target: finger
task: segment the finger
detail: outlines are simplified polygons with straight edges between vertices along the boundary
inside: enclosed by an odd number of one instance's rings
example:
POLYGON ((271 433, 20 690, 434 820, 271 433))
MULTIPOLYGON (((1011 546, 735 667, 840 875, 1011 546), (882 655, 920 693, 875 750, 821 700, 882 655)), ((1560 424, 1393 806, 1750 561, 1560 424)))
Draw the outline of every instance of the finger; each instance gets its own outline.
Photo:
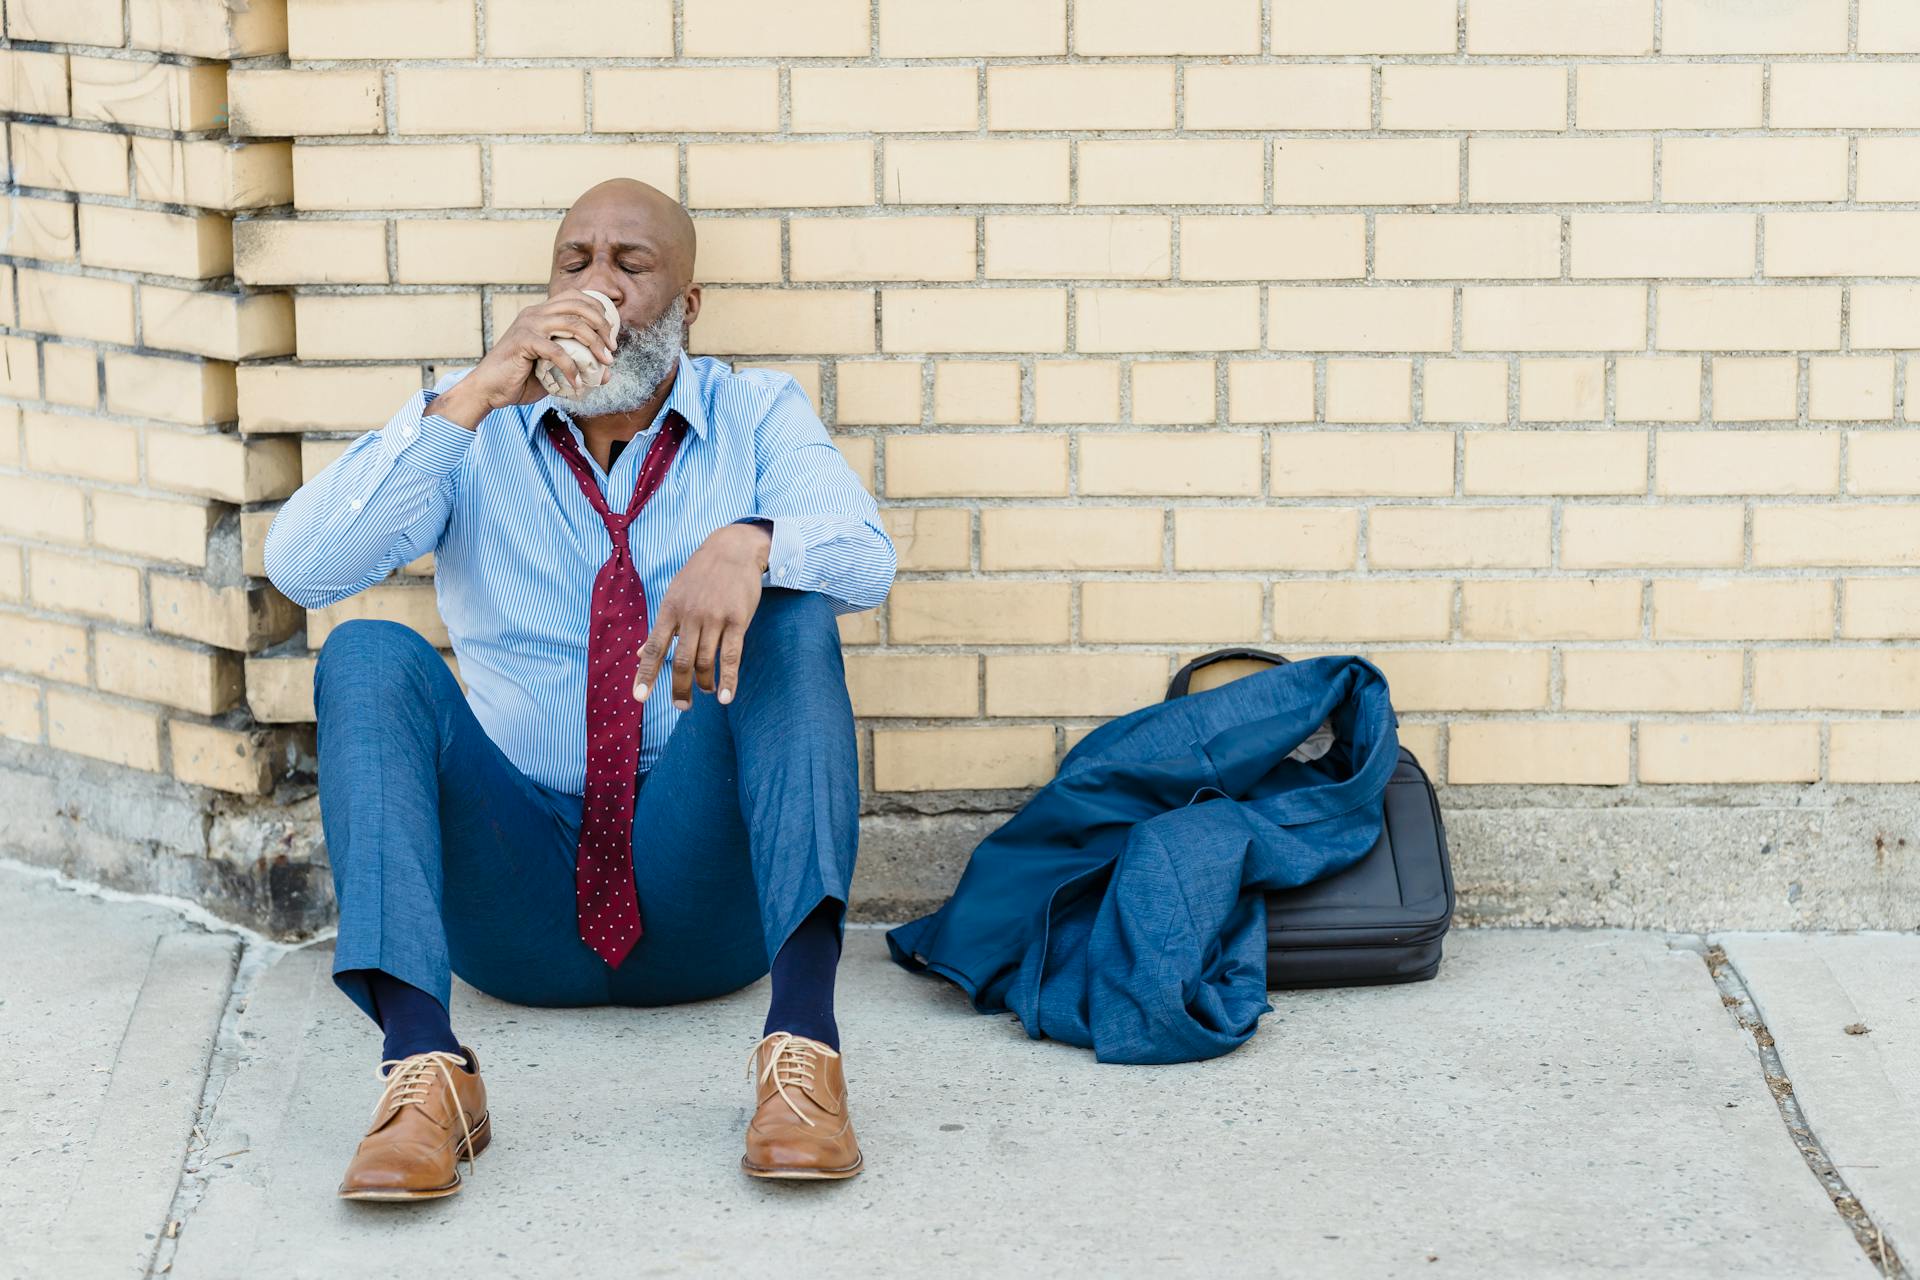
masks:
POLYGON ((599 341, 609 345, 616 339, 615 326, 609 324, 605 310, 599 303, 580 294, 570 294, 551 300, 539 309, 541 318, 550 322, 562 318, 576 318, 590 325, 599 341))
POLYGON ((644 703, 652 690, 667 648, 678 625, 671 601, 664 605, 646 640, 640 647, 634 689, 634 699, 644 703))
POLYGON ((727 626, 719 646, 718 701, 723 705, 731 704, 735 693, 743 647, 745 628, 737 623, 727 626))
POLYGON ((560 347, 550 339, 534 338, 529 341, 529 348, 535 355, 548 361, 556 374, 566 381, 577 396, 586 389, 584 374, 579 365, 560 347))
POLYGON ((722 634, 722 627, 710 622, 702 626, 694 657, 694 668, 695 680, 699 688, 710 693, 717 693, 716 676, 717 652, 722 634))
POLYGON ((598 329, 578 321, 557 322, 551 326, 553 331, 548 338, 556 338, 563 335, 571 338, 593 353, 603 366, 612 365, 613 353, 605 342, 598 329))
POLYGON ((694 659, 699 637, 697 625, 690 622, 683 625, 672 661, 672 691, 673 705, 680 710, 691 708, 694 659))

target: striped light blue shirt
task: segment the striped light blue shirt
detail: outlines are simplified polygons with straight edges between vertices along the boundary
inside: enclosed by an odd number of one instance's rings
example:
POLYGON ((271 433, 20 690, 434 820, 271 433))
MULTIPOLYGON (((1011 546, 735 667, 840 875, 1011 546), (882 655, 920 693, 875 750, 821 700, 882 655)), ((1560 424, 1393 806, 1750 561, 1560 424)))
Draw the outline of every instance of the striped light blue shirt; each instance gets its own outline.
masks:
MULTIPOLYGON (((427 411, 427 404, 466 372, 449 373, 430 391, 416 392, 383 428, 366 434, 285 502, 271 525, 264 547, 266 575, 283 594, 304 608, 320 608, 361 591, 429 550, 436 554, 435 592, 477 720, 509 759, 535 782, 578 795, 584 791, 586 674, 592 580, 612 551, 608 531, 539 422, 549 407, 561 411, 612 511, 626 510, 646 449, 672 409, 691 425, 668 476, 627 533, 653 619, 675 574, 714 529, 742 519, 770 519, 773 537, 764 585, 821 592, 841 614, 877 607, 891 587, 897 558, 873 500, 839 453, 796 379, 775 369, 734 370, 718 359, 682 352, 675 384, 651 427, 619 453, 608 475, 587 451, 582 433, 553 398, 491 412, 473 432, 427 411)), ((680 714, 665 696, 645 703, 639 767, 651 768, 680 714)))

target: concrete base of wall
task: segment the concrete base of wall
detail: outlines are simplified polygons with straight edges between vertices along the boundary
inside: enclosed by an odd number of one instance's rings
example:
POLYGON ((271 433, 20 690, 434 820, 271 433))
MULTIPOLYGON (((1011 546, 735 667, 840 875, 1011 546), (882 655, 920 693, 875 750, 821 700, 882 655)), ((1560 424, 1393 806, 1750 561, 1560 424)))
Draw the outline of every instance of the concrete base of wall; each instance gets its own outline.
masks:
MULTIPOLYGON (((1697 787, 1693 788, 1453 787, 1439 792, 1454 862, 1461 924, 1604 926, 1685 931, 1748 929, 1912 929, 1920 926, 1920 786, 1697 787)), ((278 938, 304 937, 332 922, 331 883, 314 789, 290 783, 269 800, 244 800, 34 747, 0 742, 0 853, 122 889, 173 894, 278 938)), ((946 898, 975 845, 1023 801, 1022 792, 958 792, 885 797, 865 810, 851 919, 896 922, 933 910, 946 898)))

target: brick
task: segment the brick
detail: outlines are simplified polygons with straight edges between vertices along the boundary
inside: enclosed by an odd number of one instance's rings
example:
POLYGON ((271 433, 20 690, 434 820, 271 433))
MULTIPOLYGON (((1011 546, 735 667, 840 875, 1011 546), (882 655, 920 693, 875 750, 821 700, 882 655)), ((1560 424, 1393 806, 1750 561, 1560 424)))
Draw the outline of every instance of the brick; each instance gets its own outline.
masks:
POLYGON ((393 582, 369 588, 323 609, 306 611, 308 649, 320 650, 333 629, 350 620, 361 619, 381 619, 399 623, 416 631, 435 647, 445 649, 449 643, 446 628, 438 612, 433 586, 429 583, 393 582))
POLYGON ((1247 350, 1259 347, 1259 291, 1253 286, 1192 287, 1165 289, 1082 288, 1077 291, 1077 348, 1084 352, 1153 351, 1160 350, 1247 350))
POLYGON ((866 0, 818 0, 802 7, 776 0, 685 0, 683 25, 684 57, 767 56, 780 58, 866 56, 871 48, 871 23, 866 0))
POLYGON ((1494 55, 1586 54, 1591 55, 1643 55, 1653 52, 1654 0, 1624 0, 1597 6, 1540 5, 1530 0, 1475 0, 1467 15, 1466 49, 1469 54, 1494 55))
POLYGON ((1465 422, 1504 422, 1508 415, 1509 368, 1505 360, 1476 360, 1430 359, 1424 362, 1421 379, 1423 420, 1432 423, 1465 422))
POLYGON ((592 75, 594 127, 605 132, 772 132, 779 127, 778 68, 773 66, 740 66, 732 67, 596 68, 592 75))
POLYGON ((1227 422, 1312 422, 1314 417, 1313 398, 1313 360, 1229 360, 1227 364, 1227 422))
POLYGON ((1086 435, 1080 439, 1080 493, 1097 495, 1163 494, 1186 497, 1253 497, 1260 493, 1260 436, 1217 432, 1124 432, 1108 435, 1086 435))
POLYGON ((1259 0, 1203 0, 1184 9, 1179 24, 1167 24, 1164 9, 1152 0, 1110 0, 1106 3, 1079 7, 1074 16, 1074 52, 1086 56, 1173 54, 1258 54, 1261 50, 1261 17, 1259 0))
POLYGON ((1447 496, 1453 492, 1454 434, 1447 432, 1344 430, 1274 432, 1271 439, 1271 493, 1275 496, 1447 496))
POLYGON ((1891 284, 1881 285, 1856 285, 1850 289, 1850 332, 1852 344, 1856 349, 1874 347, 1920 347, 1920 286, 1891 284))
POLYGON ((1599 421, 1605 417, 1605 361, 1598 358, 1568 358, 1564 359, 1524 359, 1519 362, 1520 399, 1519 415, 1520 421, 1599 421))
POLYGON ((778 283, 783 277, 781 262, 781 220, 777 218, 726 217, 694 219, 699 248, 699 277, 704 284, 749 283, 778 283))
POLYGON ((1887 420, 1892 417, 1894 404, 1895 363, 1892 357, 1814 357, 1809 360, 1809 417, 1818 420, 1887 420))
POLYGON ((238 372, 239 414, 243 430, 249 433, 318 430, 366 430, 383 425, 420 386, 419 372, 412 366, 342 369, 270 365, 241 367, 238 372))
POLYGON ((1055 434, 971 433, 943 433, 923 435, 895 435, 886 442, 886 488, 888 497, 977 497, 1066 496, 1068 489, 1068 458, 1066 437, 1055 434))
MULTIPOLYGON (((1845 200, 1847 191, 1847 139, 1836 137, 1673 137, 1664 139, 1662 146, 1662 200, 1683 203, 1814 201, 1845 200)), ((1863 142, 1861 173, 1868 169, 1863 142)))
POLYGON ((9 0, 6 16, 6 34, 11 39, 116 47, 124 43, 122 9, 118 0, 9 0))
POLYGON ((889 636, 894 643, 979 644, 1060 644, 1068 640, 1071 585, 1064 582, 959 580, 896 582, 888 599, 889 636))
POLYGON ((1669 507, 1581 505, 1567 507, 1562 515, 1561 565, 1571 569, 1688 567, 1732 567, 1741 564, 1744 515, 1738 506, 1686 505, 1669 507))
POLYGON ((673 17, 671 0, 586 0, 569 10, 565 21, 555 21, 553 8, 541 0, 491 0, 487 8, 486 50, 489 56, 516 58, 572 57, 671 57, 673 53, 673 17))
POLYGON ((1371 124, 1371 89, 1368 68, 1358 65, 1189 64, 1184 79, 1184 127, 1188 129, 1244 129, 1311 130, 1366 129, 1371 124))
POLYGON ((986 71, 987 128, 994 130, 1040 130, 1168 129, 1174 126, 1174 78, 1172 65, 1134 64, 1039 64, 991 66, 986 71))
POLYGON ((1900 0, 1861 0, 1858 13, 1858 47, 1860 52, 1920 52, 1920 13, 1900 0))
POLYGON ((584 72, 569 68, 402 68, 396 70, 397 132, 404 134, 530 133, 571 135, 585 130, 584 72))
POLYGON ((1550 695, 1550 656, 1546 651, 1440 650, 1391 650, 1368 656, 1387 675, 1396 712, 1431 710, 1525 710, 1546 708, 1550 695))
POLYGON ((131 345, 134 341, 133 286, 119 281, 61 273, 21 269, 17 275, 18 322, 22 328, 37 332, 104 343, 131 345))
POLYGON ((297 357, 302 360, 383 359, 400 352, 416 358, 478 358, 482 353, 479 297, 474 293, 387 295, 302 295, 296 299, 297 357))
POLYGON ((1840 635, 1855 640, 1909 640, 1920 638, 1920 584, 1901 578, 1847 578, 1846 583, 1846 605, 1841 614, 1840 635))
POLYGON ((1696 421, 1701 415, 1701 361, 1694 357, 1621 357, 1616 362, 1615 414, 1618 421, 1696 421))
POLYGON ((1553 278, 1560 274, 1560 219, 1551 214, 1379 214, 1375 220, 1375 276, 1380 279, 1553 278))
MULTIPOLYGON (((1653 195, 1653 146, 1651 138, 1519 138, 1475 137, 1468 139, 1468 200, 1472 203, 1646 202, 1653 195)), ((1542 13, 1559 11, 1541 7, 1542 13)), ((1668 139, 1668 147, 1680 139, 1668 139)))
POLYGON ((386 145, 296 146, 292 151, 293 203, 301 210, 362 210, 472 208, 482 203, 480 147, 463 143, 395 147, 386 145))
POLYGON ((628 144, 567 144, 543 142, 533 144, 497 143, 492 146, 491 205, 504 208, 567 208, 585 191, 612 177, 625 177, 640 180, 668 192, 677 190, 678 165, 676 147, 670 143, 628 144))
POLYGON ((1752 214, 1666 213, 1575 213, 1571 219, 1571 274, 1577 278, 1698 277, 1748 277, 1753 273, 1755 257, 1755 218, 1752 214))
MULTIPOLYGON (((292 0, 287 11, 287 53, 295 60, 441 58, 472 58, 477 51, 474 14, 466 0, 327 0, 323 3, 292 0)), ((550 22, 553 27, 569 24, 550 22)))
POLYGON ((1621 785, 1628 783, 1629 727, 1626 723, 1566 721, 1484 721, 1457 721, 1450 726, 1447 777, 1448 784, 1621 785))
POLYGON ((1907 66, 1897 62, 1864 62, 1782 63, 1772 67, 1769 122, 1773 128, 1910 128, 1920 124, 1920 87, 1907 66))
POLYGON ((1095 360, 1053 361, 1035 360, 1033 366, 1034 422, 1039 423, 1109 423, 1117 420, 1120 414, 1119 383, 1119 362, 1095 360))
POLYGON ((268 659, 248 658, 244 664, 247 703, 253 718, 261 723, 310 723, 314 721, 313 681, 317 660, 312 657, 282 657, 268 659))
POLYGON ((1464 640, 1524 642, 1546 641, 1613 640, 1635 638, 1641 634, 1641 584, 1637 579, 1617 578, 1526 579, 1462 582, 1461 636, 1464 640))
MULTIPOLYGON (((1252 213, 1243 215, 1186 215, 1181 218, 1181 273, 1184 280, 1320 279, 1357 279, 1366 275, 1365 221, 1359 214, 1273 214, 1252 213)), ((988 270, 993 275, 993 225, 1001 219, 988 218, 988 270)), ((1090 272, 1074 272, 1077 276, 1090 277, 1090 272)), ((1071 221, 1084 221, 1086 214, 1071 221)))
POLYGON ((107 353, 105 360, 107 406, 112 412, 190 425, 200 425, 232 421, 237 416, 234 366, 221 362, 159 358, 133 354, 107 353))
POLYGON ((0 268, 0 325, 12 327, 18 324, 18 318, 14 282, 14 272, 9 268, 0 268))
MULTIPOLYGON (((988 289, 940 289, 882 290, 882 349, 889 352, 1057 352, 1065 349, 1066 325, 1065 290, 1057 288, 1018 288, 988 289)), ((1082 291, 1082 350, 1103 349, 1086 346, 1088 291, 1082 291)))
POLYGON ((1841 291, 1838 287, 1804 286, 1664 285, 1659 290, 1656 346, 1662 349, 1838 349, 1839 343, 1841 291))
POLYGON ((1270 508, 1212 507, 1180 508, 1174 512, 1174 567, 1179 570, 1266 570, 1333 571, 1353 568, 1357 559, 1358 513, 1351 509, 1286 506, 1270 508))
POLYGON ((1163 695, 1168 675, 1166 658, 1156 654, 1124 653, 1079 653, 1071 654, 996 654, 986 657, 986 714, 993 716, 1118 716, 1157 700, 1163 695))
POLYGON ((138 626, 142 620, 141 575, 137 568, 36 549, 29 552, 29 581, 33 603, 41 609, 108 619, 138 626))
POLYGON ((182 493, 204 495, 236 504, 289 496, 301 481, 298 444, 292 438, 242 438, 218 432, 202 434, 149 430, 146 439, 148 479, 150 485, 182 493))
POLYGON ((0 335, 0 396, 21 400, 38 400, 40 387, 38 344, 28 338, 0 335))
POLYGON ((1920 213, 1850 211, 1846 212, 1773 213, 1767 216, 1765 270, 1771 276, 1920 275, 1920 249, 1913 243, 1920 228, 1920 213))
POLYGON ((981 510, 981 568, 986 571, 1057 570, 1126 570, 1159 569, 1162 564, 1163 513, 1159 509, 1098 507, 992 507, 981 510))
POLYGON ((37 744, 42 737, 42 720, 40 692, 37 686, 17 681, 0 681, 0 737, 37 744))
POLYGON ((975 131, 979 123, 977 71, 971 67, 799 67, 790 69, 790 127, 793 132, 904 132, 975 131))
POLYGON ((237 221, 232 227, 233 272, 241 282, 253 285, 375 283, 388 282, 385 224, 365 221, 298 222, 278 218, 237 221))
POLYGON ((24 549, 16 546, 7 546, 0 550, 0 600, 15 602, 24 601, 26 589, 22 555, 24 549))
POLYGON ((1662 51, 1671 54, 1784 53, 1845 53, 1848 46, 1848 6, 1845 0, 1790 0, 1786 3, 1752 7, 1732 7, 1714 0, 1669 0, 1662 19, 1662 51))
POLYGON ((205 140, 141 138, 133 139, 132 160, 140 199, 220 210, 239 210, 286 204, 294 198, 290 143, 274 142, 233 145, 221 139, 205 140))
POLYGON ((100 131, 16 123, 9 126, 14 181, 23 186, 49 188, 90 194, 129 195, 128 140, 122 135, 100 131))
POLYGON ((48 689, 45 698, 50 747, 154 773, 161 770, 160 740, 160 717, 148 709, 134 707, 63 689, 48 689))
POLYGON ((80 258, 85 265, 203 280, 228 274, 234 270, 234 239, 229 218, 219 214, 186 215, 86 204, 79 207, 80 258))
MULTIPOLYGON (((73 115, 82 120, 95 120, 184 133, 222 127, 226 111, 227 68, 211 65, 186 66, 168 62, 136 62, 121 58, 73 58, 73 115)), ((65 107, 49 114, 66 115, 65 107)))
POLYGON ((869 140, 765 143, 695 143, 687 147, 687 184, 689 208, 739 208, 867 206, 873 203, 873 145, 869 140))
POLYGON ((1216 367, 1212 360, 1134 361, 1131 370, 1131 416, 1134 423, 1187 424, 1213 423, 1216 418, 1216 367))
POLYGON ((173 775, 182 782, 236 794, 258 796, 270 793, 289 751, 280 734, 251 730, 237 730, 173 719, 169 726, 173 775))
POLYGON ((29 467, 35 471, 127 484, 139 483, 138 435, 135 428, 85 417, 31 413, 25 415, 26 456, 29 467))
POLYGON ((879 0, 878 52, 885 57, 1009 56, 1062 54, 1066 52, 1065 0, 976 0, 962 9, 923 5, 916 0, 879 0))
POLYGON ((264 554, 264 541, 278 507, 263 510, 243 511, 239 514, 240 537, 242 552, 242 572, 249 577, 265 577, 264 554))
POLYGON ((882 159, 882 199, 887 204, 1065 203, 1069 196, 1070 146, 1065 139, 903 140, 889 140, 882 159))
MULTIPOLYGON (((551 275, 556 222, 543 219, 499 221, 442 221, 408 220, 397 223, 398 283, 545 283, 551 275)), ((360 226, 368 224, 324 224, 360 226)))
POLYGON ((1281 647, 1295 642, 1334 643, 1446 640, 1449 632, 1453 583, 1439 579, 1377 579, 1297 579, 1276 581, 1273 585, 1273 637, 1281 647))
POLYGON ((1818 723, 1645 722, 1639 730, 1639 778, 1643 783, 1670 784, 1816 782, 1819 778, 1820 733, 1818 723))
POLYGON ((1856 176, 1855 199, 1860 202, 1887 201, 1912 201, 1920 198, 1920 137, 1863 137, 1856 140, 1856 176))
POLYGON ((44 398, 53 403, 91 410, 98 408, 100 397, 99 352, 94 347, 46 343, 42 351, 44 398))
POLYGON ((935 366, 934 421, 976 424, 1011 424, 1020 421, 1020 368, 1014 361, 942 361, 935 366))
MULTIPOLYGON (((1171 265, 1171 219, 1155 215, 1085 213, 1072 215, 989 215, 985 220, 985 269, 987 277, 1095 279, 1168 279, 1171 265)), ((954 251, 956 274, 929 278, 971 278, 972 266, 971 219, 954 219, 966 227, 966 276, 957 275, 958 247, 954 251)), ((860 228, 874 225, 870 219, 853 225, 860 228)))
POLYGON ((923 361, 840 361, 836 368, 836 416, 838 424, 907 424, 920 422, 923 412, 923 361))
POLYGON ((1851 432, 1848 436, 1848 493, 1865 495, 1898 496, 1920 492, 1920 442, 1910 430, 1896 430, 1884 432, 1851 432))
POLYGON ((344 440, 316 440, 309 437, 301 440, 299 446, 300 450, 302 483, 310 482, 343 453, 351 442, 344 440))
POLYGON ((1755 567, 1792 567, 1920 564, 1920 508, 1903 504, 1822 504, 1801 506, 1757 505, 1753 515, 1753 563, 1755 567))
POLYGON ((1326 363, 1326 394, 1325 417, 1328 422, 1377 423, 1400 423, 1410 421, 1412 414, 1412 362, 1407 360, 1349 359, 1329 359, 1326 363))
POLYGON ((87 629, 80 626, 31 618, 11 612, 0 612, 0 667, 32 675, 82 685, 87 684, 87 629))
POLYGON ((1468 495, 1550 496, 1643 494, 1646 490, 1648 437, 1645 431, 1469 431, 1465 436, 1463 492, 1468 495))
POLYGON ((1838 491, 1839 439, 1831 433, 1770 431, 1744 432, 1721 429, 1708 431, 1661 432, 1656 453, 1656 492, 1663 495, 1698 496, 1741 494, 1830 494, 1838 491))
POLYGON ((1892 783, 1920 781, 1920 721, 1903 718, 1890 720, 1838 721, 1832 723, 1829 732, 1828 763, 1829 781, 1836 783, 1892 783))
POLYGON ((900 569, 910 571, 966 570, 970 565, 971 531, 971 513, 964 509, 890 507, 882 511, 882 520, 895 547, 900 569))
MULTIPOLYGON (((69 115, 69 56, 61 52, 45 52, 14 48, 0 51, 0 108, 13 113, 58 116, 69 115)), ((100 63, 107 60, 74 58, 74 62, 100 63)), ((76 103, 73 114, 88 118, 94 118, 79 110, 76 103)), ((122 67, 136 64, 117 63, 122 67)))
POLYGON ((138 636, 100 631, 94 637, 96 685, 103 690, 207 715, 218 715, 239 701, 244 686, 240 661, 234 655, 188 647, 138 636))
POLYGON ((1573 711, 1738 711, 1742 699, 1743 659, 1738 650, 1686 650, 1614 651, 1573 649, 1562 654, 1563 706, 1573 711))
POLYGON ((94 493, 93 498, 93 543, 111 550, 203 569, 207 562, 207 541, 219 514, 205 502, 182 502, 164 498, 141 498, 129 493, 94 493))
POLYGON ((1780 419, 1791 420, 1796 416, 1798 391, 1798 361, 1792 358, 1717 358, 1712 362, 1713 416, 1719 422, 1780 419))
POLYGON ((1309 0, 1275 0, 1272 9, 1272 44, 1274 53, 1357 54, 1454 53, 1457 43, 1455 10, 1444 0, 1358 0, 1332 7, 1309 0))
POLYGON ((707 290, 699 324, 692 332, 693 353, 824 354, 865 354, 874 351, 872 293, 868 290, 733 290, 707 290))
POLYGON ((197 578, 157 573, 149 575, 153 630, 189 639, 221 649, 251 651, 284 640, 300 629, 304 613, 272 587, 215 587, 197 578))
POLYGON ((1396 130, 1441 130, 1506 129, 1555 130, 1567 127, 1567 73, 1564 67, 1529 65, 1494 65, 1464 66, 1389 64, 1381 70, 1381 127, 1396 130))
POLYGON ((142 285, 141 290, 141 344, 149 347, 196 354, 219 360, 235 361, 289 354, 294 347, 292 298, 282 293, 236 294, 142 285))
POLYGON ((849 281, 888 280, 971 281, 975 275, 974 219, 965 217, 792 218, 789 222, 792 280, 797 281, 849 281))
MULTIPOLYGON (((1693 63, 1689 64, 1596 65, 1580 67, 1576 92, 1575 122, 1578 128, 1623 130, 1745 128, 1761 125, 1761 69, 1758 65, 1693 63)), ((1780 125, 1778 79, 1774 80, 1774 125, 1780 125)))
POLYGON ((228 73, 229 129, 234 136, 280 137, 378 134, 385 130, 384 97, 381 73, 378 69, 356 70, 236 70, 228 73))
POLYGON ((44 199, 21 196, 0 196, 0 253, 46 261, 73 261, 77 255, 78 243, 75 230, 75 206, 66 200, 44 199))
POLYGON ((1764 649, 1753 652, 1753 705, 1756 710, 1802 713, 1812 710, 1912 711, 1920 708, 1920 649, 1875 647, 1865 648, 1764 649))
POLYGON ((849 654, 846 661, 847 683, 856 715, 863 717, 971 717, 978 714, 980 702, 979 660, 972 655, 875 654, 849 654))
POLYGON ((1459 199, 1459 142, 1452 139, 1397 138, 1391 139, 1290 139, 1275 146, 1272 163, 1274 201, 1285 205, 1450 204, 1459 199))
POLYGON ((85 514, 82 490, 74 486, 29 477, 0 474, 0 532, 44 540, 74 544, 85 541, 85 514))
POLYGON ((1523 286, 1469 286, 1462 289, 1462 345, 1465 350, 1518 350, 1559 351, 1633 350, 1643 348, 1646 340, 1646 288, 1638 285, 1600 285, 1546 288, 1523 286))
POLYGON ((128 0, 129 43, 134 47, 218 59, 280 53, 287 51, 287 13, 284 5, 267 3, 232 6, 225 0, 128 0))
POLYGON ((1259 140, 1212 139, 1132 140, 1118 141, 1083 140, 1078 146, 1079 168, 1078 200, 1082 205, 1172 203, 1234 204, 1257 205, 1263 201, 1263 145, 1259 140))
POLYGON ((1390 352, 1446 351, 1452 347, 1453 297, 1451 288, 1356 288, 1276 287, 1269 290, 1268 344, 1272 349, 1290 351, 1367 351, 1390 352))
POLYGON ((1653 637, 1658 640, 1824 640, 1833 633, 1834 593, 1832 582, 1801 579, 1738 579, 1689 578, 1653 581, 1653 637))
POLYGON ((1459 568, 1544 568, 1551 563, 1551 509, 1546 506, 1504 507, 1428 507, 1380 505, 1372 508, 1369 516, 1368 559, 1371 567, 1388 569, 1459 568))
POLYGON ((1049 725, 987 728, 973 727, 932 730, 874 730, 874 787, 882 792, 1031 787, 1045 783, 1054 771, 1054 731, 1049 725))
POLYGON ((1260 635, 1263 590, 1257 582, 1213 581, 1089 581, 1081 587, 1081 633, 1084 640, 1096 643, 1227 643, 1253 641, 1260 635))

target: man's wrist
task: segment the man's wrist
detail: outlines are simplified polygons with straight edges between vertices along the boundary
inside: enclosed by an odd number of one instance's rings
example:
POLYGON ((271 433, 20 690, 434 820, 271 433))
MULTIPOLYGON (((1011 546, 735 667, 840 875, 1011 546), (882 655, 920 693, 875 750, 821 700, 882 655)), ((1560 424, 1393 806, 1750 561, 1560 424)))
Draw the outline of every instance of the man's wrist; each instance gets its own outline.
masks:
POLYGON ((479 424, 492 410, 484 397, 471 387, 470 379, 464 378, 445 391, 431 398, 428 403, 428 412, 469 430, 476 430, 479 424))

